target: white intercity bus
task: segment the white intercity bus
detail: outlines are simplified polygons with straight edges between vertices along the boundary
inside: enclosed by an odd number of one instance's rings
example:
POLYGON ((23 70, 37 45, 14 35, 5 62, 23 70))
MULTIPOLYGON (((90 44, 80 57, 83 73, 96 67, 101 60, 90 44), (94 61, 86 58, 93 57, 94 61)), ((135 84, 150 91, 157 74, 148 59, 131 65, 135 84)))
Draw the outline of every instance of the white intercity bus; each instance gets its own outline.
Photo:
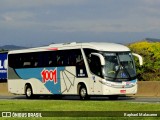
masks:
POLYGON ((136 71, 135 64, 132 55, 138 56, 140 64, 142 64, 142 57, 137 54, 132 54, 129 48, 125 46, 120 44, 110 43, 92 42, 88 43, 81 43, 71 42, 73 43, 56 44, 52 44, 48 46, 42 47, 33 48, 21 50, 13 50, 8 53, 8 89, 10 93, 17 94, 24 94, 28 98, 32 98, 39 95, 79 95, 81 99, 86 99, 93 95, 98 95, 107 96, 111 99, 117 99, 119 95, 135 94, 137 91, 137 84, 136 71))

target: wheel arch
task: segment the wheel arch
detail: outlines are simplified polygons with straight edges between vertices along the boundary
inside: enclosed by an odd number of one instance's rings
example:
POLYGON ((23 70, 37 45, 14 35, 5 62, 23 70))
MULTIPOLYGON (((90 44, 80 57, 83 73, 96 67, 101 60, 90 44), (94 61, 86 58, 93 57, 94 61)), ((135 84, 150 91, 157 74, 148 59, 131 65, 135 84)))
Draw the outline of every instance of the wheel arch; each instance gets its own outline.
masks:
POLYGON ((86 87, 87 90, 86 84, 83 82, 79 82, 77 86, 77 94, 79 94, 80 87, 82 86, 86 87))

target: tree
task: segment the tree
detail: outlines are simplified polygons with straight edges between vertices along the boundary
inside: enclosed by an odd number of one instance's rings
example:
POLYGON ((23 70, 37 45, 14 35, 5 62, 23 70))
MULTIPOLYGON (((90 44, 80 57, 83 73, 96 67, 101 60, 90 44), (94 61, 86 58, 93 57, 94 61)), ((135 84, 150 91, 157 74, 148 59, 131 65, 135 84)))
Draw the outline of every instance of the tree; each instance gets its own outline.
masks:
POLYGON ((155 81, 159 80, 160 82, 160 42, 151 42, 144 41, 135 43, 129 45, 129 48, 134 52, 139 54, 143 57, 144 65, 142 67, 138 66, 138 61, 136 58, 137 73, 139 80, 157 80, 155 81))

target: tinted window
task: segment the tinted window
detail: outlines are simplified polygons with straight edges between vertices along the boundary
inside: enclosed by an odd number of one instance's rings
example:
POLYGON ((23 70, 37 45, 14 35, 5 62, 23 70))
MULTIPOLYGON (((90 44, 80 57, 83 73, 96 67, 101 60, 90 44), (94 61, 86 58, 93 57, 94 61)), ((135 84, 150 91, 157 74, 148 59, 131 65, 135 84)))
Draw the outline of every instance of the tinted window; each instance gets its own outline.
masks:
POLYGON ((8 58, 9 64, 10 67, 15 68, 27 68, 44 67, 48 67, 65 66, 75 66, 79 64, 83 64, 84 66, 84 61, 82 56, 81 51, 80 49, 74 49, 72 50, 62 50, 56 51, 38 52, 27 53, 15 54, 10 54, 8 58))

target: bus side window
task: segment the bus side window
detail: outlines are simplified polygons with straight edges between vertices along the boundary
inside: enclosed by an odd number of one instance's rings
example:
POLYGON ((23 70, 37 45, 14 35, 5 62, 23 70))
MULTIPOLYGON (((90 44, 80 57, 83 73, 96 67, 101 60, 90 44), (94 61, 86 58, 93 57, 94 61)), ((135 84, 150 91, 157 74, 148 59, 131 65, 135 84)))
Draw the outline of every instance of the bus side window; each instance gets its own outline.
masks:
POLYGON ((19 56, 22 56, 18 54, 14 55, 10 54, 12 55, 9 55, 8 62, 9 60, 9 67, 14 68, 19 68, 23 67, 23 63, 21 57, 19 56))
POLYGON ((82 54, 80 49, 78 49, 73 52, 75 52, 75 56, 76 68, 76 76, 80 78, 84 77, 88 77, 88 75, 86 69, 86 68, 82 54))
POLYGON ((76 59, 76 64, 80 65, 84 65, 84 61, 82 55, 78 55, 76 59))
POLYGON ((102 73, 101 66, 100 58, 97 56, 92 55, 91 58, 91 62, 89 64, 91 72, 98 76, 102 77, 102 73))
POLYGON ((23 67, 30 67, 31 66, 31 62, 24 62, 23 65, 23 67))
POLYGON ((57 66, 75 66, 76 64, 76 58, 75 58, 77 54, 75 51, 77 50, 61 50, 63 51, 58 51, 57 54, 57 66))
POLYGON ((91 55, 90 57, 91 53, 97 53, 97 51, 93 49, 85 48, 84 47, 84 51, 88 64, 91 62, 91 55))
POLYGON ((48 58, 49 56, 48 63, 50 67, 54 67, 57 66, 57 59, 56 52, 49 52, 49 54, 48 58))
POLYGON ((59 66, 63 66, 63 58, 64 60, 62 53, 59 53, 57 56, 57 65, 59 66))
POLYGON ((76 60, 75 56, 76 56, 74 52, 74 50, 73 50, 70 55, 69 58, 69 62, 70 66, 75 66, 76 64, 76 60))
POLYGON ((31 54, 30 56, 26 53, 20 55, 22 56, 21 59, 21 60, 23 64, 24 65, 20 67, 28 68, 31 67, 31 56, 32 58, 31 54))

